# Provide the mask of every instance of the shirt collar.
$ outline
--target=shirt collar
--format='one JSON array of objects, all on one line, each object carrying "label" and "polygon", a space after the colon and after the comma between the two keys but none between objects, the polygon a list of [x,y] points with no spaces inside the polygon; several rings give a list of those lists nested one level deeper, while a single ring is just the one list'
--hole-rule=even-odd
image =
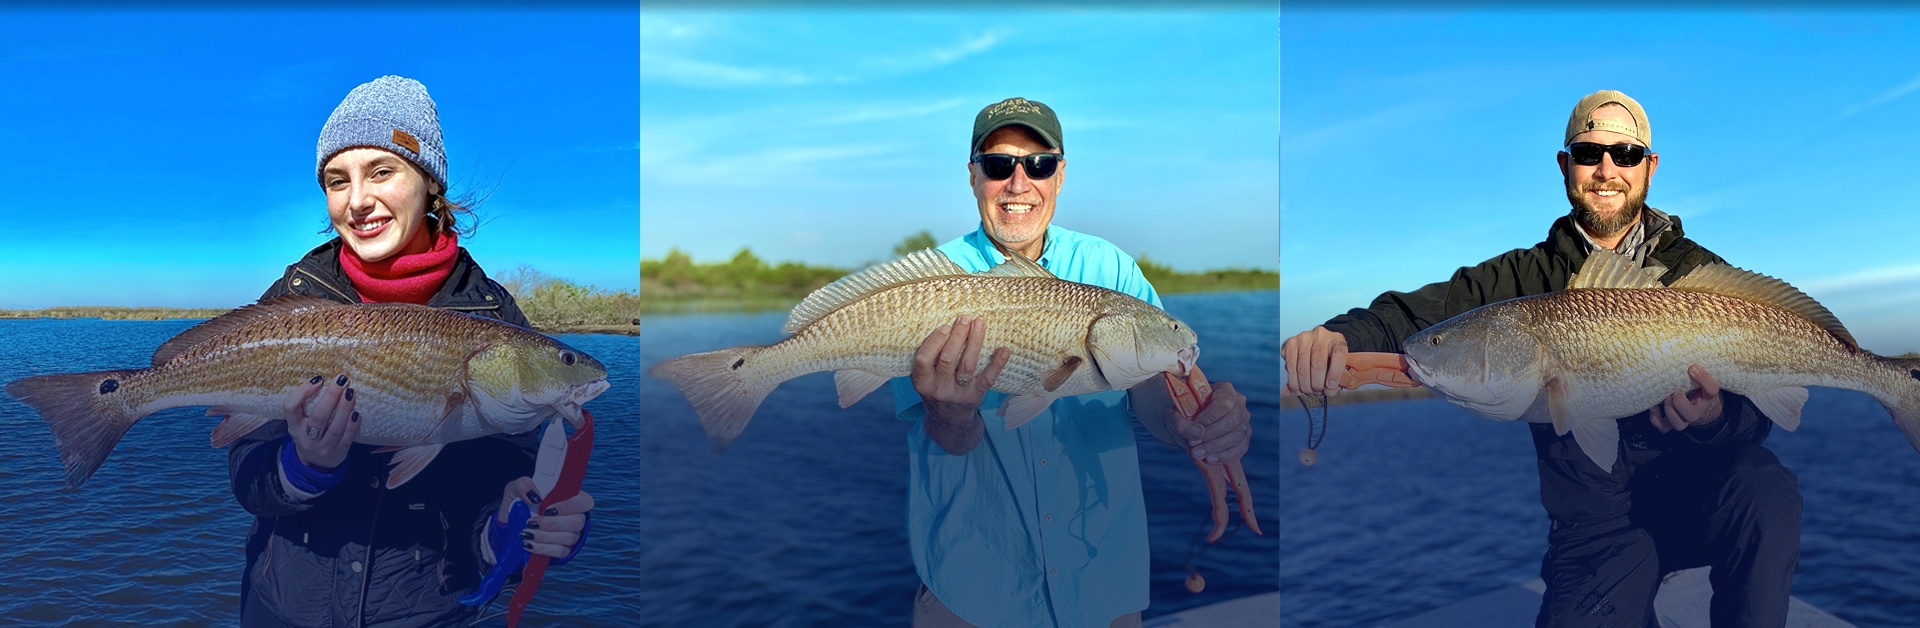
[{"label": "shirt collar", "polygon": [[[999,249],[986,231],[984,223],[981,223],[976,230],[967,236],[967,242],[993,267],[1006,261],[1006,257]],[[1051,271],[1050,258],[1056,251],[1058,228],[1050,223],[1043,237],[1044,241],[1042,254],[1036,262],[1042,267]]]}]

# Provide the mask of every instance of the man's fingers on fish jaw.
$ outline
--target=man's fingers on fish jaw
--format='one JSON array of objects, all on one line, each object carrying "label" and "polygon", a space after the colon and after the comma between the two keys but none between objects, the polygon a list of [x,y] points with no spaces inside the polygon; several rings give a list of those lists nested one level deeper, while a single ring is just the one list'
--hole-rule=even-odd
[{"label": "man's fingers on fish jaw", "polygon": [[1202,442],[1195,447],[1205,451],[1208,456],[1229,451],[1236,446],[1244,447],[1250,439],[1250,432],[1243,429],[1238,425],[1230,425],[1226,422],[1207,427]]},{"label": "man's fingers on fish jaw", "polygon": [[[1219,443],[1211,442],[1205,443],[1201,446],[1205,451],[1204,463],[1211,465],[1223,465],[1241,459],[1249,449],[1249,442],[1244,439],[1236,443],[1227,444],[1224,439]],[[1216,446],[1219,450],[1215,451]]]},{"label": "man's fingers on fish jaw", "polygon": [[1342,389],[1341,380],[1345,377],[1348,352],[1344,338],[1339,334],[1330,331],[1325,333],[1329,339],[1331,349],[1329,353],[1327,379],[1325,385],[1325,393],[1331,396],[1339,394]]},{"label": "man's fingers on fish jaw", "polygon": [[1213,383],[1213,393],[1208,404],[1195,418],[1196,422],[1202,425],[1211,426],[1224,419],[1244,413],[1245,398],[1232,387],[1231,383],[1225,382]]}]

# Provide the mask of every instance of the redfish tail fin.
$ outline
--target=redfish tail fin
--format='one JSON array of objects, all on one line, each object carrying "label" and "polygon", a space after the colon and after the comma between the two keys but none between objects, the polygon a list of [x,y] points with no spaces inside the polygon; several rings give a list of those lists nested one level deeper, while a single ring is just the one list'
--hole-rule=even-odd
[{"label": "redfish tail fin", "polygon": [[37,376],[21,379],[6,385],[5,392],[36,410],[47,424],[55,439],[65,471],[67,488],[79,488],[94,474],[132,425],[143,417],[133,415],[123,401],[126,391],[123,383],[139,371],[123,370]]},{"label": "redfish tail fin", "polygon": [[662,362],[650,369],[649,374],[673,384],[689,400],[716,451],[725,449],[740,435],[758,407],[779,382],[764,382],[752,376],[755,356],[765,347],[745,346],[689,355]]}]

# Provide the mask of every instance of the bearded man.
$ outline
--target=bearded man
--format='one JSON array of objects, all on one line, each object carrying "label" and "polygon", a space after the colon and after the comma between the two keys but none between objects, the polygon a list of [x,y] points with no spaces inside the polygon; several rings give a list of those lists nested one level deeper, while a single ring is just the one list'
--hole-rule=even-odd
[{"label": "bearded man", "polygon": [[[1792,576],[1798,564],[1801,503],[1796,476],[1762,445],[1772,425],[1746,397],[1720,390],[1711,373],[1696,364],[1687,370],[1696,387],[1676,392],[1648,411],[1619,419],[1620,461],[1606,471],[1585,456],[1571,434],[1559,436],[1550,424],[1529,424],[1538,459],[1541,501],[1552,523],[1540,574],[1546,585],[1537,626],[1656,626],[1652,603],[1663,573],[1710,564],[1713,626],[1785,626]],[[1660,270],[1662,284],[1670,284],[1697,266],[1725,261],[1684,236],[1679,218],[1644,204],[1660,155],[1652,152],[1650,125],[1641,104],[1619,91],[1605,90],[1583,97],[1572,111],[1557,159],[1572,211],[1554,222],[1544,241],[1456,271],[1450,279],[1409,292],[1385,292],[1364,309],[1355,309],[1287,340],[1282,347],[1288,378],[1284,394],[1337,394],[1348,351],[1402,352],[1401,341],[1429,326],[1488,303],[1563,290],[1589,254],[1605,249],[1630,256],[1638,266]]]}]

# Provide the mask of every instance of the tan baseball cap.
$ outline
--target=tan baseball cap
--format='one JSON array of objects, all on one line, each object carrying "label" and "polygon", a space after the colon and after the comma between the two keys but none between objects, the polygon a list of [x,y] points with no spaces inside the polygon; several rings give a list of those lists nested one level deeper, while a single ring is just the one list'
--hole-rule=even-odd
[{"label": "tan baseball cap", "polygon": [[[1651,135],[1650,124],[1644,110],[1638,102],[1621,92],[1613,90],[1601,90],[1588,95],[1581,99],[1573,110],[1568,123],[1562,146],[1569,144],[1580,133],[1597,130],[1611,131],[1634,137],[1644,146],[1651,148]],[[1592,114],[1601,107],[1610,103],[1623,106],[1637,123],[1631,125],[1612,120],[1595,120]]]}]

